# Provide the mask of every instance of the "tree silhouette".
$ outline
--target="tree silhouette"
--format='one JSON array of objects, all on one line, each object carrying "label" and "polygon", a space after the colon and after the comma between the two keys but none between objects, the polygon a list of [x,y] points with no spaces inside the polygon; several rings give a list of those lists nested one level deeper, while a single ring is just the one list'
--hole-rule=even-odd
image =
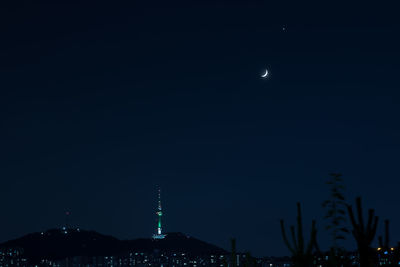
[{"label": "tree silhouette", "polygon": [[357,196],[356,201],[356,207],[357,211],[358,223],[356,220],[353,211],[352,206],[348,204],[348,212],[353,228],[352,233],[357,243],[358,248],[359,258],[360,267],[370,267],[374,266],[375,252],[370,246],[375,236],[378,222],[378,217],[374,215],[374,209],[369,209],[367,226],[365,228],[364,222],[361,202],[361,198]]},{"label": "tree silhouette", "polygon": [[329,232],[332,238],[332,246],[330,250],[328,266],[343,266],[347,265],[347,259],[346,254],[343,248],[339,246],[339,241],[346,239],[346,234],[350,233],[346,226],[346,209],[347,205],[345,201],[344,191],[345,187],[343,184],[342,174],[336,173],[330,173],[330,179],[326,182],[330,187],[330,194],[329,199],[325,200],[322,204],[323,207],[326,211],[324,218],[327,222],[325,229]]},{"label": "tree silhouette", "polygon": [[284,242],[290,251],[292,255],[292,261],[294,267],[309,267],[313,265],[313,248],[317,248],[316,235],[317,233],[315,220],[312,221],[312,225],[310,235],[310,239],[307,245],[305,247],[305,241],[303,235],[303,231],[301,210],[301,206],[299,202],[297,204],[297,238],[296,235],[295,226],[292,225],[290,228],[292,239],[292,243],[291,245],[287,237],[284,224],[284,220],[280,220],[282,235]]}]

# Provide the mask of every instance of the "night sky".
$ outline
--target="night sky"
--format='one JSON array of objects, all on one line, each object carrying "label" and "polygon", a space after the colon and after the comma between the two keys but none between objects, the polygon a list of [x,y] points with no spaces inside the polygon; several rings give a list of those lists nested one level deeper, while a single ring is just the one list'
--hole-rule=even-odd
[{"label": "night sky", "polygon": [[[197,1],[137,3],[120,5],[111,1],[107,3],[63,4],[58,1],[36,3],[24,1],[0,8],[0,200],[1,204],[0,241],[63,225],[65,211],[71,211],[71,225],[126,239],[152,236],[156,226],[156,186],[161,185],[165,211],[165,231],[186,233],[228,249],[230,237],[237,237],[239,248],[260,256],[289,254],[282,241],[279,226],[279,218],[295,222],[297,200],[302,202],[306,227],[313,218],[317,219],[320,247],[327,248],[330,243],[324,229],[322,202],[329,190],[325,183],[330,172],[343,172],[349,202],[362,195],[366,207],[373,207],[381,218],[391,220],[392,242],[400,241],[399,189],[400,115],[400,26],[394,7],[349,5],[337,6],[293,5],[287,2],[281,5],[265,1]],[[271,72],[267,80],[259,77],[266,68]],[[350,236],[347,247],[356,247]]]}]

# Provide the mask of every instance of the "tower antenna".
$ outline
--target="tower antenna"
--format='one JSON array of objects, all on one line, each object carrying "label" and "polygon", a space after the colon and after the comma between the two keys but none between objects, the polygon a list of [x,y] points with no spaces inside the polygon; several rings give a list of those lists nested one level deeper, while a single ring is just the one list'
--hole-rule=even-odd
[{"label": "tower antenna", "polygon": [[64,234],[67,234],[70,227],[69,223],[69,219],[70,213],[71,212],[67,211],[65,213],[65,224],[63,228],[61,229],[63,230]]},{"label": "tower antenna", "polygon": [[162,218],[163,214],[162,211],[161,194],[161,189],[162,188],[158,187],[158,204],[156,213],[157,217],[157,230],[156,234],[153,234],[153,239],[164,239],[166,235],[162,233]]}]

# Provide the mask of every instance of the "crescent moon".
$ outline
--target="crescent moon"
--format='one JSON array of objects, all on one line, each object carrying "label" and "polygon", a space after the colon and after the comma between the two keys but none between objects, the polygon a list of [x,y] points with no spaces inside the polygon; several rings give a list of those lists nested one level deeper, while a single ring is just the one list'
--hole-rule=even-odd
[{"label": "crescent moon", "polygon": [[266,78],[267,77],[269,73],[268,70],[265,70],[265,74],[261,75],[262,78]]}]

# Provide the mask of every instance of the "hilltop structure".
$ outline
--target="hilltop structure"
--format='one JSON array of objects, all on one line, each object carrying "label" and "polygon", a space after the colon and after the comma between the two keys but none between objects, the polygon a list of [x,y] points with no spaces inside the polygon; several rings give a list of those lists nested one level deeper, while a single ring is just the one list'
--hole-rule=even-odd
[{"label": "hilltop structure", "polygon": [[167,236],[166,235],[162,233],[162,215],[163,215],[162,211],[161,196],[161,188],[159,188],[158,191],[158,205],[156,213],[158,217],[157,218],[157,230],[156,234],[153,234],[153,239],[163,239]]}]

